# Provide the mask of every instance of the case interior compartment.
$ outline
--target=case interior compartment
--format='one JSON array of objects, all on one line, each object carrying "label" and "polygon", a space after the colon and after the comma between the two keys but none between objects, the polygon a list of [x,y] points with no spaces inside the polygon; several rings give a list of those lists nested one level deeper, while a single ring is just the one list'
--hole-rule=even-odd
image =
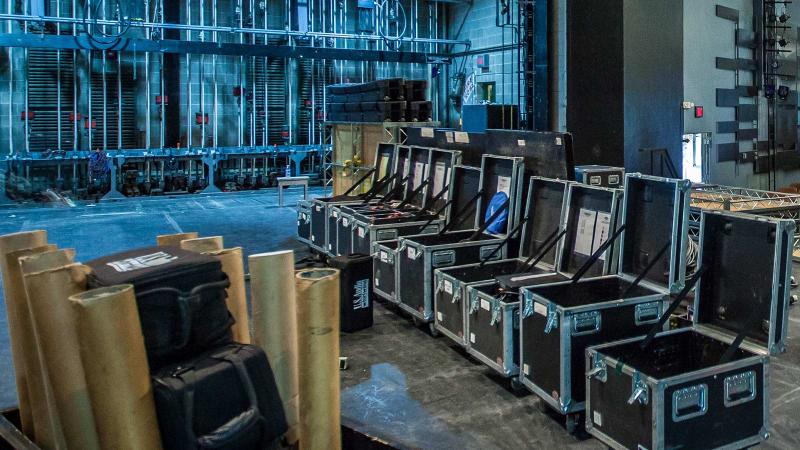
[{"label": "case interior compartment", "polygon": [[[533,287],[529,288],[532,293],[560,306],[566,308],[583,306],[621,299],[632,283],[616,276],[605,277],[583,280],[576,283],[567,283]],[[637,284],[624,298],[633,298],[651,295],[663,295],[663,293]]]},{"label": "case interior compartment", "polygon": [[431,181],[427,187],[423,203],[427,205],[427,209],[435,211],[441,208],[447,202],[450,192],[446,192],[438,199],[432,203],[429,202],[439,194],[442,189],[448,189],[451,183],[453,166],[457,161],[457,155],[450,151],[445,151],[432,148],[428,175]]},{"label": "case interior compartment", "polygon": [[[539,178],[532,178],[530,182],[529,191],[532,191],[533,198],[528,198],[529,209],[526,214],[531,216],[525,227],[520,248],[520,256],[525,257],[539,253],[546,244],[547,240],[559,226],[561,220],[564,199],[566,195],[566,183],[562,181],[551,180]],[[540,262],[554,267],[556,263],[557,246],[553,246],[541,259]]]},{"label": "case interior compartment", "polygon": [[[576,273],[581,266],[588,261],[591,255],[614,231],[610,226],[617,226],[617,221],[613,215],[617,212],[614,203],[614,195],[612,191],[577,184],[573,184],[570,189],[569,204],[566,220],[566,228],[570,231],[564,236],[561,251],[561,257],[559,263],[559,271],[569,274]],[[614,258],[614,245],[585,272],[584,277],[595,277],[603,274],[604,263]],[[579,228],[591,225],[591,231],[586,233]],[[603,220],[605,214],[610,220],[604,227]],[[589,241],[587,247],[586,237]]]},{"label": "case interior compartment", "polygon": [[477,281],[481,281],[490,279],[500,274],[510,274],[517,270],[521,261],[515,260],[505,260],[494,262],[488,262],[482,266],[475,264],[460,266],[450,269],[439,269],[442,273],[450,276],[463,283],[469,283]]},{"label": "case interior compartment", "polygon": [[[461,231],[447,232],[443,234],[417,235],[412,237],[410,241],[419,246],[434,246],[456,244],[470,237],[474,234],[474,230],[463,230]],[[477,242],[483,240],[497,240],[497,237],[487,233],[483,233],[471,242]]]},{"label": "case interior compartment", "polygon": [[511,185],[515,182],[514,169],[515,161],[511,159],[492,157],[488,157],[484,156],[482,163],[483,188],[483,193],[481,197],[480,208],[481,213],[478,216],[478,226],[482,226],[485,221],[485,212],[490,202],[496,193],[502,190],[508,195],[512,203],[508,207],[509,218],[507,227],[512,224],[512,219],[514,215],[514,203],[515,199],[511,195],[515,193],[516,186]]},{"label": "case interior compartment", "polygon": [[469,203],[480,190],[480,180],[481,172],[479,168],[468,166],[456,166],[454,170],[452,201],[448,214],[448,222],[455,220],[459,221],[450,227],[451,231],[467,230],[476,228],[475,219],[477,208],[477,202]]},{"label": "case interior compartment", "polygon": [[[644,352],[640,348],[641,340],[633,341],[604,347],[597,350],[602,354],[623,362],[634,369],[644,374],[657,379],[662,379],[718,366],[723,355],[730,345],[717,339],[710,337],[691,329],[686,329],[679,332],[657,335]],[[757,355],[739,347],[730,361],[734,361]]]},{"label": "case interior compartment", "polygon": [[[419,185],[425,181],[429,174],[429,165],[431,154],[431,149],[427,148],[411,146],[408,161],[408,179],[406,183],[404,192],[403,199],[408,199]],[[414,198],[409,200],[409,205],[412,205],[418,209],[422,207],[425,197],[425,193],[429,186],[426,186]]]}]

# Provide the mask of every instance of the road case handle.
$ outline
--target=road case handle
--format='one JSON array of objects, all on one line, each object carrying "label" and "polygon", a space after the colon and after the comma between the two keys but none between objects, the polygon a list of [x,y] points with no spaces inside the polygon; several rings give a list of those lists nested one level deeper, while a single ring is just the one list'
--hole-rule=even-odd
[{"label": "road case handle", "polygon": [[660,302],[652,302],[650,303],[641,303],[636,305],[635,310],[635,325],[638,326],[644,325],[656,322],[659,320],[659,312]]},{"label": "road case handle", "polygon": [[[442,250],[433,252],[431,256],[431,262],[433,268],[450,266],[454,264],[456,259],[455,255],[455,251],[451,249],[452,250]],[[423,252],[418,252],[416,253],[420,254]],[[417,260],[417,257],[413,258]]]},{"label": "road case handle", "polygon": [[575,336],[594,334],[600,331],[601,327],[601,315],[599,311],[590,311],[588,312],[580,313],[573,316],[572,321],[572,335]]},{"label": "road case handle", "polygon": [[731,407],[751,401],[755,399],[757,390],[756,381],[756,375],[754,370],[745,372],[729,376],[724,379],[724,403],[725,407]]},{"label": "road case handle", "polygon": [[708,407],[708,388],[706,384],[699,384],[674,391],[672,397],[672,418],[673,422],[678,422],[687,420],[704,415],[707,411]]}]

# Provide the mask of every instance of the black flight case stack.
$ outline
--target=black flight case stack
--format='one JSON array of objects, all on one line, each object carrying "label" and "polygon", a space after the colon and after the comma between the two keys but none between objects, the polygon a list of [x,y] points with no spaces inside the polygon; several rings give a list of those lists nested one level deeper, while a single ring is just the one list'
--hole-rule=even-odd
[{"label": "black flight case stack", "polygon": [[[566,417],[568,431],[574,432],[585,405],[585,351],[587,347],[646,334],[667,308],[670,295],[683,289],[685,284],[687,229],[690,181],[634,174],[627,174],[625,184],[623,219],[607,242],[620,238],[620,257],[617,274],[581,279],[585,272],[581,269],[568,281],[523,288],[520,294],[525,310],[532,312],[521,321],[521,358],[523,362],[522,381],[548,405]],[[599,256],[596,251],[591,258]]]},{"label": "black flight case stack", "polygon": [[[589,275],[600,275],[610,273],[616,249],[608,239],[617,225],[622,195],[622,190],[594,187],[573,183],[568,188],[566,211],[562,223],[551,223],[550,234],[559,235],[564,230],[563,237],[557,242],[557,265],[545,267],[532,266],[526,273],[502,274],[492,281],[469,286],[466,291],[468,301],[466,305],[465,332],[469,336],[466,351],[505,377],[514,377],[519,374],[520,360],[520,321],[522,316],[519,290],[523,287],[567,280],[582,270]],[[602,257],[594,259],[590,256],[607,242],[611,244],[609,249],[601,253]]]},{"label": "black flight case stack", "polygon": [[[451,186],[452,170],[460,161],[461,151],[430,149],[430,160],[426,166],[426,173],[421,184],[405,199],[406,205],[400,205],[392,211],[375,212],[368,209],[352,210],[352,253],[371,254],[372,246],[375,242],[396,239],[401,236],[435,233],[439,231],[441,222],[440,215],[446,209],[447,195]],[[342,208],[343,214],[347,208]]]},{"label": "black flight case stack", "polygon": [[[686,285],[687,289],[696,283],[691,327],[662,332],[660,326],[654,326],[646,336],[591,347],[585,354],[587,403],[586,429],[594,436],[614,449],[635,448],[665,449],[684,448],[746,448],[756,445],[769,437],[769,355],[784,351],[787,328],[794,224],[791,220],[724,212],[702,211],[698,269]],[[678,296],[658,324],[664,324],[683,296]]]},{"label": "black flight case stack", "polygon": [[[449,198],[443,206],[445,215],[445,226],[448,230],[455,231],[473,229],[474,223],[464,219],[472,217],[476,214],[480,186],[481,172],[479,168],[468,166],[455,166],[448,194]],[[398,267],[396,263],[399,240],[377,241],[373,243],[372,252],[374,259],[373,264],[374,294],[393,303],[397,303],[397,289],[396,284]],[[423,229],[428,229],[427,224]]]},{"label": "black flight case stack", "polygon": [[571,182],[532,176],[528,184],[527,207],[522,228],[518,258],[495,261],[483,261],[472,264],[436,269],[434,279],[436,287],[434,295],[434,323],[437,331],[464,347],[467,347],[466,328],[466,290],[469,285],[493,280],[498,275],[521,272],[523,263],[532,255],[543,249],[545,254],[536,262],[539,267],[551,268],[556,266],[556,251],[553,245],[548,247],[548,243],[557,241],[556,235],[562,219],[567,197],[567,188]]},{"label": "black flight case stack", "polygon": [[[395,144],[379,144],[377,149],[373,168],[369,171],[344,194],[301,201],[298,204],[298,240],[307,244],[313,249],[323,253],[327,252],[328,244],[328,220],[330,207],[338,204],[361,203],[377,197],[388,190],[395,183],[396,155]],[[354,193],[365,182],[371,179],[372,184],[370,189],[366,192],[359,194]]]},{"label": "black flight case stack", "polygon": [[[428,324],[431,334],[437,335],[433,321],[434,269],[467,264],[487,259],[504,259],[507,254],[504,238],[507,231],[515,229],[520,217],[524,165],[522,157],[509,157],[484,154],[482,158],[479,195],[474,197],[477,204],[473,218],[473,229],[427,235],[400,237],[396,256],[397,272],[396,288],[399,307],[411,314],[415,322]],[[504,214],[508,214],[506,226],[492,234],[490,230]],[[457,218],[452,219],[455,224],[464,217],[460,211]],[[500,204],[490,205],[502,198],[506,199]]]}]

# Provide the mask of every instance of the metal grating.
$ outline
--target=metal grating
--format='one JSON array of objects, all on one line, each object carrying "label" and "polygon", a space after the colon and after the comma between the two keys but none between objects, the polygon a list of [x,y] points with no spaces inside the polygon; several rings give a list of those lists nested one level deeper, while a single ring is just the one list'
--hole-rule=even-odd
[{"label": "metal grating", "polygon": [[[92,133],[91,148],[115,149],[120,148],[124,149],[137,148],[138,134],[136,127],[136,112],[135,97],[137,90],[136,82],[133,78],[132,66],[123,61],[120,68],[115,59],[106,58],[105,67],[105,90],[104,86],[103,61],[102,54],[98,52],[95,56],[91,74],[91,118],[96,124],[96,128]],[[121,78],[122,96],[119,95],[119,81],[120,73],[118,69],[121,69]],[[122,132],[118,132],[120,123]],[[120,113],[120,108],[122,114],[120,122]],[[104,143],[104,130],[105,132],[105,146]],[[118,106],[121,100],[121,108]]]},{"label": "metal grating", "polygon": [[[73,125],[70,121],[70,114],[73,108],[74,62],[73,51],[56,51],[40,49],[28,49],[28,108],[36,117],[29,122],[30,151],[43,151],[59,149],[59,138],[62,150],[73,150]],[[60,119],[61,132],[59,136],[59,121]],[[59,103],[61,108],[61,114],[59,118]],[[61,92],[59,97],[59,83],[61,87]]]}]

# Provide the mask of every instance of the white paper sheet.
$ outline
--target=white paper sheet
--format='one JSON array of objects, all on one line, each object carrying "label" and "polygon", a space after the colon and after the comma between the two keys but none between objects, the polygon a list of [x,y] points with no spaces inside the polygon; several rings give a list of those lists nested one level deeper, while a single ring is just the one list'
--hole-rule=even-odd
[{"label": "white paper sheet", "polygon": [[508,196],[510,196],[511,178],[512,177],[498,176],[497,185],[498,186],[497,191],[500,192],[504,192]]},{"label": "white paper sheet", "polygon": [[435,196],[441,192],[445,185],[445,178],[447,170],[444,162],[436,162],[434,170],[434,175],[432,195]]},{"label": "white paper sheet", "polygon": [[[597,215],[597,224],[595,230],[594,243],[592,249],[593,254],[609,238],[611,217],[610,213],[598,212]],[[606,250],[600,257],[601,260],[605,260],[608,251]]]},{"label": "white paper sheet", "polygon": [[587,256],[592,255],[594,231],[597,218],[597,212],[592,210],[581,208],[578,218],[574,251],[577,253]]},{"label": "white paper sheet", "polygon": [[420,129],[420,133],[422,137],[430,138],[434,137],[434,129],[429,127],[423,127]]},{"label": "white paper sheet", "polygon": [[413,178],[412,189],[417,189],[423,181],[425,168],[425,164],[421,162],[416,162],[415,164]]}]

